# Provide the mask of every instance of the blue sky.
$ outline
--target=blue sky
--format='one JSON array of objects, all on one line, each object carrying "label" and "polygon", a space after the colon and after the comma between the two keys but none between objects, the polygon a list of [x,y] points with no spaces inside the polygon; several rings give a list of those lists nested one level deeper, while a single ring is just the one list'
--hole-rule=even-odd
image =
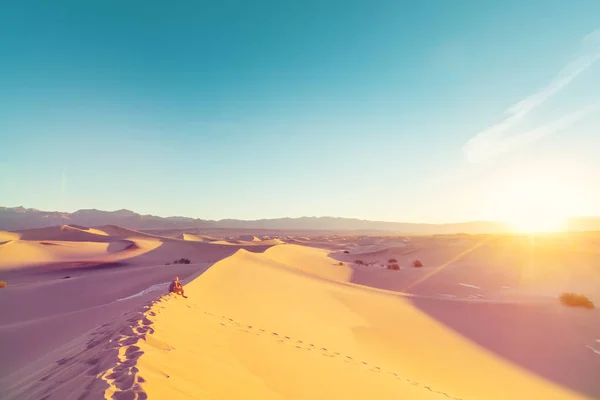
[{"label": "blue sky", "polygon": [[511,200],[516,187],[531,187],[544,180],[544,189],[522,201],[558,200],[574,215],[600,215],[600,102],[600,2],[594,1],[304,1],[300,2],[188,1],[73,1],[25,1],[0,4],[0,205],[71,211],[82,208],[127,209],[164,216],[181,215],[212,219],[326,215],[395,221],[440,222],[504,218],[522,204]]}]

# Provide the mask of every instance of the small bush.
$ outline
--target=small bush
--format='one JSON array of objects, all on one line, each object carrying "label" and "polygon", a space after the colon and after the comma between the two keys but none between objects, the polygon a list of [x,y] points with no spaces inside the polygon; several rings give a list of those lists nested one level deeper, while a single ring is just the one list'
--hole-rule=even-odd
[{"label": "small bush", "polygon": [[344,266],[344,263],[343,262],[339,262],[338,265],[340,266]]},{"label": "small bush", "polygon": [[590,299],[583,295],[579,295],[574,293],[562,293],[559,298],[561,303],[567,306],[574,307],[581,307],[590,309],[594,309],[594,304]]},{"label": "small bush", "polygon": [[172,263],[177,264],[189,264],[192,262],[188,259],[186,258],[183,258],[176,260]]},{"label": "small bush", "polygon": [[423,267],[423,265],[421,261],[419,260],[414,260],[412,264],[414,266],[412,267],[418,268]]},{"label": "small bush", "polygon": [[342,252],[345,254],[349,254],[349,252],[350,251],[346,250]]},{"label": "small bush", "polygon": [[0,288],[3,288],[7,286],[7,282],[5,281],[0,281]]},{"label": "small bush", "polygon": [[398,263],[398,261],[396,259],[392,258],[393,259],[389,259],[388,262],[390,264]]},{"label": "small bush", "polygon": [[388,264],[387,268],[391,270],[399,270],[400,268],[398,264]]},{"label": "small bush", "polygon": [[355,260],[355,264],[362,265],[364,265],[364,262],[361,260]]}]

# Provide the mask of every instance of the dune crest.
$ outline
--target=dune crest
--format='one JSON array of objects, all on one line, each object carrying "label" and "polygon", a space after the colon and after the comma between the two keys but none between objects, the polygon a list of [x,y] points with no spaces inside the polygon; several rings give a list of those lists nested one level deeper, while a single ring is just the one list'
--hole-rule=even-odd
[{"label": "dune crest", "polygon": [[0,243],[16,240],[19,240],[21,236],[19,233],[15,232],[0,231]]},{"label": "dune crest", "polygon": [[198,235],[186,233],[182,233],[178,238],[184,240],[189,241],[210,242],[217,241],[220,239],[218,238],[213,236],[205,235]]},{"label": "dune crest", "polygon": [[[581,397],[529,373],[492,354],[446,328],[401,298],[339,284],[332,280],[318,278],[299,270],[298,266],[309,264],[320,257],[324,267],[329,261],[322,250],[298,249],[287,245],[270,249],[264,254],[255,254],[242,250],[217,264],[185,287],[190,299],[169,295],[149,308],[142,319],[144,328],[153,332],[145,340],[129,341],[119,349],[119,361],[103,376],[110,386],[105,394],[117,397],[129,391],[144,393],[150,398],[167,398],[176,392],[182,397],[280,399],[332,398],[425,399],[498,399],[517,398],[576,399]],[[123,385],[124,374],[122,364],[131,373],[130,384]],[[427,332],[427,340],[423,340],[423,332]]]},{"label": "dune crest", "polygon": [[157,248],[163,244],[160,238],[127,229],[107,226],[108,230],[67,225],[53,227],[27,230],[16,232],[0,232],[0,261],[0,270],[14,269],[75,262],[79,265],[90,264],[102,264],[119,262],[148,252]]}]

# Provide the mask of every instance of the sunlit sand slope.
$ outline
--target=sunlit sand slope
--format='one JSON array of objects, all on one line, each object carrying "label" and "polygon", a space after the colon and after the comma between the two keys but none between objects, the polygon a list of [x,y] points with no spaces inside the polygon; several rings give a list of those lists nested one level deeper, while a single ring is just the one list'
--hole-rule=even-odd
[{"label": "sunlit sand slope", "polygon": [[271,249],[264,254],[255,254],[242,250],[217,264],[185,287],[188,300],[171,294],[154,305],[145,313],[144,325],[151,328],[144,340],[125,343],[119,350],[119,360],[101,376],[110,386],[104,394],[108,398],[193,399],[465,399],[574,399],[579,397],[500,358],[455,333],[415,308],[401,295],[393,295],[322,278],[331,273],[336,280],[344,280],[329,271],[322,273],[315,270],[333,268],[323,251],[282,245]]},{"label": "sunlit sand slope", "polygon": [[182,233],[182,234],[177,237],[179,238],[188,241],[212,242],[215,241],[219,240],[219,238],[207,235],[197,235],[186,233]]},{"label": "sunlit sand slope", "polygon": [[300,270],[313,275],[336,281],[350,281],[353,269],[345,265],[338,265],[340,263],[326,256],[331,252],[331,251],[298,245],[289,244],[284,246],[274,246],[265,251],[264,256],[268,259],[289,267]]}]

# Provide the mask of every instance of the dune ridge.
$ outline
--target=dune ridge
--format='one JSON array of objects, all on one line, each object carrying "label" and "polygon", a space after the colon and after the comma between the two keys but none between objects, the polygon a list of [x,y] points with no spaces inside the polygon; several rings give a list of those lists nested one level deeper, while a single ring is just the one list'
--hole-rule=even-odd
[{"label": "dune ridge", "polygon": [[16,240],[5,243],[0,248],[0,270],[6,270],[19,268],[34,267],[72,262],[77,262],[91,264],[105,264],[119,262],[152,251],[162,244],[158,241],[146,240],[138,238],[129,238],[127,239],[115,239],[108,241],[89,242],[85,241],[45,240],[36,241],[30,240]]},{"label": "dune ridge", "polygon": [[[299,274],[307,263],[291,246],[282,246],[258,255],[242,250],[220,262],[185,287],[190,299],[169,295],[150,305],[135,323],[147,337],[132,340],[126,335],[119,339],[118,361],[100,376],[108,386],[105,393],[108,398],[146,398],[165,398],[177,392],[181,397],[281,399],[324,398],[370,398],[453,399],[457,400],[522,398],[569,399],[585,398],[538,377],[494,355],[447,329],[401,298],[382,295],[372,290],[359,290],[332,280],[316,279],[306,274]],[[301,249],[306,257],[323,258],[323,262],[331,264],[322,250]],[[427,341],[422,340],[422,332],[428,332]]]},{"label": "dune ridge", "polygon": [[77,226],[63,225],[52,227],[27,230],[16,232],[0,232],[0,271],[36,267],[58,268],[70,265],[84,266],[107,265],[118,263],[132,263],[136,265],[152,265],[169,263],[179,258],[190,258],[197,262],[216,261],[232,254],[239,248],[252,248],[256,251],[263,251],[269,247],[283,243],[276,239],[234,243],[222,240],[205,240],[201,237],[183,235],[182,239],[154,235],[112,225],[89,228]]}]

